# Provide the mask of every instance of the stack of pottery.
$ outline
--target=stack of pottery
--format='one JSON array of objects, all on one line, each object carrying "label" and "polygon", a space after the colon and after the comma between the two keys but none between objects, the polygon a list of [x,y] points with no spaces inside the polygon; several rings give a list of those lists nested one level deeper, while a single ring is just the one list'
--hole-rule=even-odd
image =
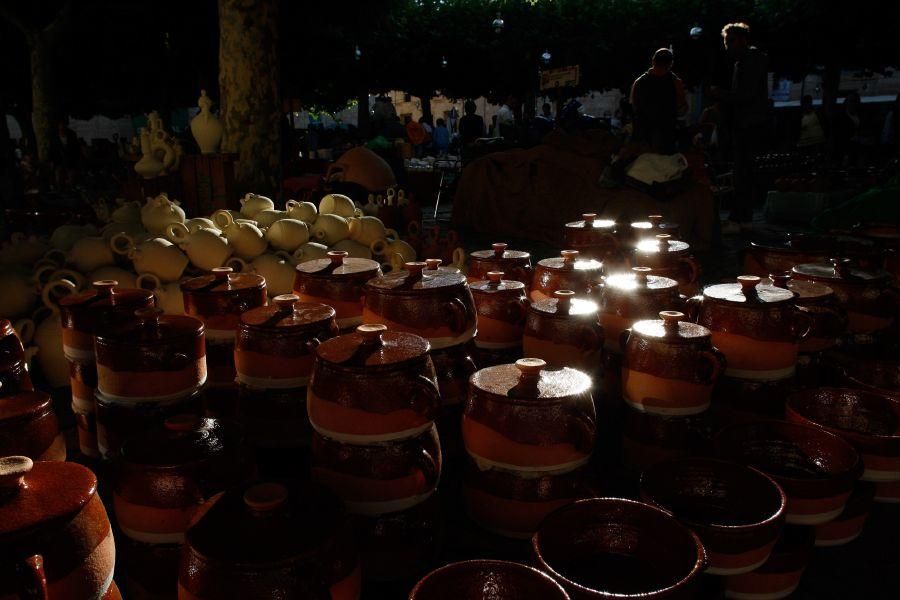
[{"label": "stack of pottery", "polygon": [[595,301],[577,298],[572,290],[555,290],[550,298],[532,302],[527,309],[522,344],[524,354],[530,357],[538,358],[555,367],[570,366],[591,373],[599,372],[602,365],[605,332],[598,319],[598,307]]},{"label": "stack of pottery", "polygon": [[525,358],[514,363],[481,369],[472,378],[462,421],[463,440],[468,457],[464,480],[464,498],[468,514],[484,528],[507,537],[528,538],[536,531],[541,521],[554,510],[577,499],[594,495],[587,466],[596,442],[596,415],[590,391],[592,381],[586,374],[571,368],[549,369],[543,359]]},{"label": "stack of pottery", "polygon": [[97,371],[96,411],[97,443],[100,457],[111,459],[130,437],[164,421],[168,417],[183,413],[200,414],[202,410],[201,393],[207,378],[206,350],[204,324],[199,320],[189,316],[163,315],[158,307],[136,310],[136,318],[113,324],[95,332]]},{"label": "stack of pottery", "polygon": [[415,574],[425,566],[437,550],[439,516],[435,494],[441,474],[442,459],[439,440],[434,421],[440,405],[440,396],[427,340],[413,334],[388,330],[383,324],[360,325],[354,333],[342,335],[322,343],[315,349],[316,358],[307,398],[309,419],[314,430],[312,442],[312,471],[314,479],[339,495],[352,514],[361,546],[363,571],[366,578],[377,580],[395,579]]},{"label": "stack of pottery", "polygon": [[229,416],[233,414],[236,402],[237,390],[235,384],[236,373],[234,360],[235,340],[241,316],[244,312],[265,305],[267,300],[265,279],[259,275],[251,273],[233,273],[230,267],[213,268],[212,273],[187,280],[181,283],[186,313],[204,322],[207,345],[210,392],[207,409],[214,414]]},{"label": "stack of pottery", "polygon": [[501,271],[487,271],[485,280],[470,281],[470,287],[477,311],[477,332],[475,338],[475,345],[479,352],[479,364],[486,366],[490,364],[501,364],[521,357],[524,326],[528,303],[524,284],[519,281],[504,279],[505,273]]},{"label": "stack of pottery", "polygon": [[789,234],[785,237],[774,240],[762,240],[754,241],[740,253],[741,267],[744,273],[765,277],[770,273],[788,271],[799,264],[828,262],[831,257],[838,255],[852,258],[858,262],[860,267],[869,270],[877,268],[881,263],[881,257],[873,245],[857,238],[840,238],[803,234]]},{"label": "stack of pottery", "polygon": [[10,395],[22,391],[30,391],[34,389],[26,364],[24,348],[11,322],[6,319],[0,319],[0,397]]},{"label": "stack of pottery", "polygon": [[59,301],[64,353],[69,365],[73,412],[76,416],[79,444],[82,454],[89,457],[98,457],[95,412],[95,395],[97,387],[97,372],[94,335],[105,328],[133,319],[135,310],[154,307],[154,293],[140,289],[119,288],[115,280],[93,281],[93,290],[66,296]]},{"label": "stack of pottery", "polygon": [[604,264],[597,260],[590,258],[581,258],[579,250],[562,250],[559,257],[540,260],[535,269],[530,288],[529,297],[534,302],[552,297],[553,292],[560,289],[574,291],[579,298],[591,298],[602,285],[602,277],[604,273]]},{"label": "stack of pottery", "polygon": [[346,251],[329,251],[326,258],[307,261],[297,265],[294,292],[302,302],[326,304],[335,309],[337,326],[343,331],[351,331],[362,323],[363,308],[366,282],[381,275],[380,264],[372,260],[361,258],[351,258]]},{"label": "stack of pottery", "polygon": [[697,294],[700,274],[700,266],[696,259],[691,255],[690,245],[685,242],[672,239],[669,234],[659,234],[654,238],[642,240],[636,244],[633,254],[633,263],[639,267],[649,267],[652,275],[667,277],[678,282],[680,293],[689,296]]},{"label": "stack of pottery", "polygon": [[0,456],[21,455],[36,461],[66,461],[66,446],[50,396],[42,391],[20,391],[11,395],[6,395],[0,398]]},{"label": "stack of pottery", "polygon": [[476,599],[495,590],[517,600],[569,600],[569,596],[552,578],[538,570],[522,564],[496,560],[467,560],[446,565],[433,571],[421,579],[410,593],[409,600],[448,600],[469,598]]},{"label": "stack of pottery", "polygon": [[508,250],[507,243],[494,243],[491,250],[483,250],[470,253],[467,274],[469,284],[486,279],[488,272],[495,271],[503,272],[506,279],[521,282],[527,287],[531,285],[534,270],[532,266],[530,253],[516,250]]},{"label": "stack of pottery", "polygon": [[615,221],[598,219],[596,214],[592,213],[582,214],[582,220],[565,224],[565,247],[579,251],[585,257],[601,261],[608,267],[624,267],[626,261],[620,247],[620,240],[617,234],[618,226]]},{"label": "stack of pottery", "polygon": [[306,397],[317,345],[339,334],[334,309],[324,304],[300,302],[296,295],[288,294],[274,297],[271,304],[246,311],[241,316],[235,344],[235,363],[239,390],[237,416],[246,429],[248,437],[255,447],[283,449],[309,446],[311,432],[306,411]]},{"label": "stack of pottery", "polygon": [[618,233],[623,247],[632,248],[641,241],[654,238],[657,234],[667,234],[677,239],[679,235],[679,228],[678,224],[664,221],[663,215],[649,215],[645,221],[636,221],[631,223],[629,228],[619,228]]}]

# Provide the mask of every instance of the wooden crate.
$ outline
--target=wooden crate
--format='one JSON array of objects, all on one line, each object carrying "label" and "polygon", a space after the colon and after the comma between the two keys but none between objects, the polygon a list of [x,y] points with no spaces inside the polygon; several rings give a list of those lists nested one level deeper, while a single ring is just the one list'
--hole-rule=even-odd
[{"label": "wooden crate", "polygon": [[219,209],[238,208],[238,195],[235,187],[234,170],[237,154],[205,154],[185,156],[181,165],[182,195],[179,199],[188,216],[206,216]]}]

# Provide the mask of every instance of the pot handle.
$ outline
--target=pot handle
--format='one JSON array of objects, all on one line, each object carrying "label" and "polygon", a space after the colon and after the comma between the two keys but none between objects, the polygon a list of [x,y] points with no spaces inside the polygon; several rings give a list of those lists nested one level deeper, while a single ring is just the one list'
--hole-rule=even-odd
[{"label": "pot handle", "polygon": [[66,261],[66,254],[62,250],[53,248],[49,250],[44,254],[42,258],[48,260],[57,264],[57,266],[62,266]]},{"label": "pot handle", "polygon": [[464,268],[467,256],[465,251],[462,247],[458,247],[453,250],[452,255],[452,265],[462,270]]},{"label": "pot handle", "polygon": [[435,381],[424,375],[420,374],[413,380],[417,385],[424,389],[426,394],[431,398],[432,405],[430,413],[433,414],[440,408],[442,401],[439,388]]},{"label": "pot handle", "polygon": [[317,347],[320,345],[321,341],[316,337],[314,337],[304,342],[304,347],[309,353],[314,354]]},{"label": "pot handle", "polygon": [[701,351],[701,355],[711,366],[711,373],[707,383],[713,384],[725,369],[727,364],[725,354],[714,347],[713,349]]},{"label": "pot handle", "polygon": [[683,304],[684,305],[683,310],[688,320],[692,322],[697,322],[699,317],[700,310],[703,300],[703,295],[698,295],[686,299]]},{"label": "pot handle", "polygon": [[418,237],[421,233],[421,224],[417,221],[410,221],[407,226],[407,230],[408,234],[412,237]]},{"label": "pot handle", "polygon": [[18,593],[23,600],[49,600],[49,595],[46,575],[44,570],[43,557],[39,554],[35,554],[23,560],[16,565],[19,578],[18,585]]},{"label": "pot handle", "polygon": [[19,319],[14,325],[14,328],[22,344],[27,345],[33,338],[35,331],[35,322],[31,319]]},{"label": "pot handle", "polygon": [[166,237],[172,242],[179,245],[187,242],[190,232],[188,228],[185,224],[176,222],[168,225],[166,229]]},{"label": "pot handle", "polygon": [[[146,272],[137,276],[136,281],[136,286],[141,289],[149,289],[157,292],[162,289],[162,283],[158,276],[150,272]],[[145,280],[152,283],[152,288],[145,288],[144,285]]]},{"label": "pot handle", "polygon": [[42,288],[51,280],[51,274],[60,267],[50,264],[45,264],[34,270],[34,280],[39,290]]},{"label": "pot handle", "polygon": [[292,265],[296,265],[296,262],[292,254],[284,250],[279,250],[275,252],[274,251],[274,255],[284,260],[288,263]]},{"label": "pot handle", "polygon": [[379,256],[383,256],[387,249],[387,241],[384,239],[376,239],[370,244],[369,248],[373,255]]},{"label": "pot handle", "polygon": [[50,282],[43,288],[41,295],[44,305],[54,313],[59,312],[58,301],[54,301],[52,294],[58,289],[65,290],[64,296],[73,293],[77,290],[77,285],[66,279],[58,279]]},{"label": "pot handle", "polygon": [[212,214],[212,218],[213,222],[221,229],[223,230],[233,225],[234,223],[234,219],[232,215],[227,210],[221,209]]},{"label": "pot handle", "polygon": [[447,306],[450,312],[450,317],[451,329],[455,332],[464,333],[468,317],[466,307],[460,299],[456,298],[452,298],[448,301]]},{"label": "pot handle", "polygon": [[119,232],[110,239],[110,246],[113,252],[120,255],[131,257],[133,252],[136,248],[135,240],[125,232]]},{"label": "pot handle", "polygon": [[390,228],[386,228],[384,237],[388,241],[396,241],[400,239],[399,233],[394,229]]},{"label": "pot handle", "polygon": [[631,334],[631,328],[623,330],[619,337],[618,342],[620,350],[624,354],[626,346]]},{"label": "pot handle", "polygon": [[250,272],[249,264],[245,260],[238,257],[231,257],[226,261],[225,266],[232,268],[235,273],[246,272]]},{"label": "pot handle", "polygon": [[285,206],[285,210],[288,211],[292,208],[299,206],[300,203],[296,200],[292,199],[290,199],[286,201]]},{"label": "pot handle", "polygon": [[805,339],[809,334],[813,325],[813,319],[806,307],[796,306],[791,325],[791,332],[797,341]]},{"label": "pot handle", "polygon": [[695,258],[691,257],[683,257],[679,259],[679,262],[685,264],[688,269],[690,274],[688,283],[693,284],[698,281],[700,272],[700,268],[698,263]]},{"label": "pot handle", "polygon": [[85,276],[72,269],[65,268],[61,269],[57,269],[52,275],[52,280],[66,279],[75,285],[77,290],[80,290],[84,288],[87,282]]}]

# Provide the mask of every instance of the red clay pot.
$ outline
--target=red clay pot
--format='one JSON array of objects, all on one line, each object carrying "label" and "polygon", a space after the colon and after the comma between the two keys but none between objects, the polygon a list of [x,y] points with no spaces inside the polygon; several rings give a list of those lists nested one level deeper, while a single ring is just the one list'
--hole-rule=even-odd
[{"label": "red clay pot", "polygon": [[652,274],[673,279],[678,282],[679,292],[689,296],[698,293],[698,284],[700,273],[700,266],[697,260],[691,254],[690,245],[685,242],[672,239],[669,234],[660,234],[651,239],[645,239],[636,245],[633,255],[633,261],[636,266],[649,267]]},{"label": "red clay pot", "polygon": [[900,399],[900,361],[874,356],[858,356],[848,353],[841,353],[833,352],[828,355],[828,362],[839,370],[842,376],[839,380],[848,387],[853,387],[866,390]]},{"label": "red clay pot", "polygon": [[569,366],[591,372],[599,371],[602,363],[605,332],[598,320],[598,305],[593,301],[574,298],[575,294],[570,290],[556,290],[551,298],[531,303],[527,313],[523,338],[523,353],[528,356],[543,359],[549,364],[557,366]]},{"label": "red clay pot", "polygon": [[727,361],[726,376],[756,381],[775,381],[790,378],[795,372],[800,341],[807,335],[813,320],[796,308],[793,292],[760,283],[760,278],[755,276],[740,276],[737,283],[712,285],[705,288],[702,295],[689,299],[687,308],[696,322],[712,330],[712,344],[725,354]]},{"label": "red clay pot", "polygon": [[0,398],[0,456],[23,455],[35,461],[66,461],[66,445],[49,395],[40,391],[31,391]]},{"label": "red clay pot", "polygon": [[728,459],[757,468],[771,477],[781,486],[787,496],[786,523],[798,525],[816,525],[833,520],[842,512],[859,476],[862,472],[862,462],[856,450],[841,438],[816,427],[779,421],[764,421],[757,423],[730,426],[723,429],[716,438],[716,456]]},{"label": "red clay pot", "polygon": [[531,261],[531,253],[515,250],[508,250],[506,243],[494,243],[491,250],[483,250],[470,253],[467,275],[469,283],[486,279],[488,272],[495,271],[503,272],[508,280],[519,281],[527,287],[531,285],[534,270]]},{"label": "red clay pot", "polygon": [[617,232],[619,228],[618,224],[611,220],[600,220],[595,213],[582,214],[582,220],[565,224],[565,246],[578,251],[585,257],[611,264],[621,265],[625,262],[620,246],[620,240]]},{"label": "red clay pot", "polygon": [[263,388],[239,384],[236,411],[236,419],[243,427],[248,440],[256,448],[266,448],[276,450],[309,448],[312,430],[306,408],[307,388]]},{"label": "red clay pot", "polygon": [[835,520],[815,526],[815,547],[831,547],[844,545],[853,541],[861,534],[867,520],[874,501],[876,484],[858,481],[851,494],[842,513]]},{"label": "red clay pot", "polygon": [[624,331],[630,328],[637,321],[657,318],[660,311],[681,310],[683,303],[675,280],[650,274],[650,269],[646,267],[635,267],[628,273],[619,273],[607,276],[599,293],[598,302],[600,311],[599,319],[606,336],[605,349],[617,355],[623,351],[620,342]]},{"label": "red clay pot", "polygon": [[812,319],[812,323],[809,334],[800,342],[800,353],[804,354],[819,353],[834,347],[847,332],[848,320],[846,313],[839,305],[832,289],[826,285],[817,282],[791,279],[791,272],[771,273],[768,282],[777,287],[790,290],[795,294],[795,304]]},{"label": "red clay pot", "polygon": [[234,357],[238,382],[248,386],[260,388],[298,388],[307,386],[312,372],[315,349],[321,342],[336,336],[339,332],[335,319],[335,309],[325,304],[299,302],[298,295],[288,294],[272,298],[272,304],[247,311],[241,315],[241,322],[237,333]]},{"label": "red clay pot", "polygon": [[602,278],[604,271],[603,263],[597,260],[580,258],[579,250],[563,250],[560,257],[543,259],[537,263],[530,287],[529,299],[533,302],[552,298],[555,290],[571,290],[580,298],[593,297],[602,284]]},{"label": "red clay pot", "polygon": [[880,264],[878,253],[872,245],[851,240],[841,240],[831,237],[803,234],[789,234],[783,239],[753,242],[739,254],[742,266],[742,272],[762,277],[775,272],[789,271],[797,264],[827,262],[828,258],[836,255],[851,256],[870,269]]},{"label": "red clay pot", "polygon": [[657,235],[662,234],[667,234],[676,239],[679,237],[679,228],[678,224],[664,221],[663,215],[649,215],[645,221],[640,221],[632,222],[629,228],[619,228],[619,236],[622,241],[622,245],[627,248],[633,248],[636,244],[645,239],[653,238]]},{"label": "red clay pot", "polygon": [[690,415],[705,411],[709,406],[714,384],[725,367],[725,356],[710,343],[711,332],[704,327],[684,320],[685,314],[675,311],[660,311],[660,320],[639,321],[632,327],[625,346],[622,367],[623,400],[638,411],[662,415]]},{"label": "red clay pot", "polygon": [[595,498],[572,503],[552,513],[544,520],[531,541],[538,566],[563,586],[573,600],[685,598],[693,598],[698,578],[707,564],[706,552],[698,536],[661,509],[642,503],[618,498]]},{"label": "red clay pot", "polygon": [[776,482],[758,470],[731,462],[702,458],[685,458],[655,465],[642,474],[640,485],[642,499],[668,511],[698,534],[710,558],[707,573],[717,575],[736,575],[752,571],[764,564],[781,532],[784,521],[786,497]]},{"label": "red clay pot", "polygon": [[522,600],[569,600],[569,596],[562,587],[547,575],[533,568],[517,563],[494,560],[469,560],[449,564],[431,572],[420,580],[410,593],[409,600],[454,600],[483,598],[485,594],[491,594],[495,597]]},{"label": "red clay pot", "polygon": [[208,504],[185,534],[178,584],[178,599],[185,600],[240,598],[300,598],[340,600],[359,599],[361,586],[358,556],[349,525],[339,499],[314,485],[289,483],[262,483],[230,490]]},{"label": "red clay pot", "polygon": [[489,350],[503,350],[521,347],[526,312],[529,304],[526,295],[525,285],[521,281],[504,280],[505,273],[498,271],[489,271],[486,275],[487,280],[470,282],[470,287],[476,308],[478,329],[475,339],[476,347]]},{"label": "red clay pot", "polygon": [[767,561],[753,572],[727,577],[725,583],[725,597],[743,600],[776,600],[790,596],[797,588],[807,565],[812,558],[815,539],[815,529],[808,527],[787,526],[774,547]]},{"label": "red clay pot", "polygon": [[21,341],[18,336],[10,321],[6,319],[0,319],[0,397],[26,391],[33,391],[34,387],[27,369],[24,355],[24,351]]},{"label": "red clay pot", "polygon": [[294,292],[303,302],[320,303],[332,306],[335,310],[338,327],[343,331],[351,330],[363,322],[363,307],[365,300],[364,285],[371,279],[382,275],[380,266],[376,261],[359,258],[349,258],[346,251],[329,251],[328,258],[309,261],[296,265],[297,272],[294,285]]},{"label": "red clay pot", "polygon": [[708,412],[692,416],[678,416],[670,417],[644,413],[629,409],[624,412],[622,435],[623,461],[627,475],[637,480],[642,472],[655,464],[679,458],[708,455],[713,420]]},{"label": "red clay pot", "polygon": [[107,515],[97,491],[97,479],[93,473],[81,465],[63,462],[35,462],[23,456],[0,457],[0,597],[59,599],[94,598],[121,598],[112,580],[115,562],[115,543]]}]

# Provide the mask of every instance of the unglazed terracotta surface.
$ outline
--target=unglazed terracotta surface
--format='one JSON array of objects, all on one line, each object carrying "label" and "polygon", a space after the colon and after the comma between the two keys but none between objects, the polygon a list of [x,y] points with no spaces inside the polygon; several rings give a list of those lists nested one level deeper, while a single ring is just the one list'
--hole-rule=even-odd
[{"label": "unglazed terracotta surface", "polygon": [[529,295],[530,300],[534,302],[550,298],[555,290],[571,290],[580,298],[592,297],[601,285],[604,271],[603,263],[597,260],[589,258],[581,258],[578,250],[563,250],[560,257],[544,259],[538,262],[532,280]]},{"label": "unglazed terracotta surface", "polygon": [[623,261],[623,254],[620,247],[620,239],[617,234],[619,226],[614,220],[600,219],[593,213],[582,214],[582,220],[566,223],[564,230],[566,247],[580,252],[584,257],[598,260],[606,263],[620,265]]},{"label": "unglazed terracotta surface", "polygon": [[521,346],[528,301],[526,295],[525,285],[519,281],[504,279],[505,273],[498,271],[486,272],[486,280],[470,282],[470,287],[476,308],[478,329],[475,341],[477,347],[492,350],[501,350]]},{"label": "unglazed terracotta surface", "polygon": [[362,323],[362,316],[365,292],[364,287],[367,281],[382,274],[380,266],[377,262],[368,259],[348,257],[348,253],[343,251],[328,251],[328,258],[307,261],[297,265],[297,273],[294,285],[294,291],[303,302],[324,303],[335,308],[338,326],[343,330],[351,329]]},{"label": "unglazed terracotta surface", "polygon": [[469,283],[486,279],[488,271],[499,271],[505,273],[505,279],[522,282],[526,287],[530,286],[534,270],[531,261],[531,255],[527,252],[507,249],[507,243],[494,243],[491,250],[483,250],[470,253],[467,274]]},{"label": "unglazed terracotta surface", "polygon": [[66,461],[65,441],[61,433],[57,416],[53,409],[51,398],[46,393],[38,391],[27,391],[0,398],[0,456],[22,455],[36,461]]},{"label": "unglazed terracotta surface", "polygon": [[570,290],[556,290],[551,298],[532,303],[528,310],[523,337],[523,353],[527,356],[539,358],[554,366],[569,366],[591,372],[597,371],[601,368],[605,333],[598,320],[598,307],[594,301],[575,298],[575,293]]},{"label": "unglazed terracotta surface", "polygon": [[694,295],[698,290],[698,282],[700,275],[700,266],[697,260],[691,254],[690,245],[685,242],[672,239],[669,234],[658,234],[652,239],[644,239],[636,244],[633,255],[633,262],[635,266],[650,268],[653,275],[671,278],[678,282],[680,293],[687,295]]},{"label": "unglazed terracotta surface", "polygon": [[600,322],[604,329],[606,351],[618,354],[622,352],[621,340],[624,331],[632,326],[636,321],[656,318],[660,311],[682,310],[683,300],[679,295],[677,284],[675,280],[650,274],[650,269],[646,267],[636,267],[628,271],[611,274],[606,276],[598,298]]}]

